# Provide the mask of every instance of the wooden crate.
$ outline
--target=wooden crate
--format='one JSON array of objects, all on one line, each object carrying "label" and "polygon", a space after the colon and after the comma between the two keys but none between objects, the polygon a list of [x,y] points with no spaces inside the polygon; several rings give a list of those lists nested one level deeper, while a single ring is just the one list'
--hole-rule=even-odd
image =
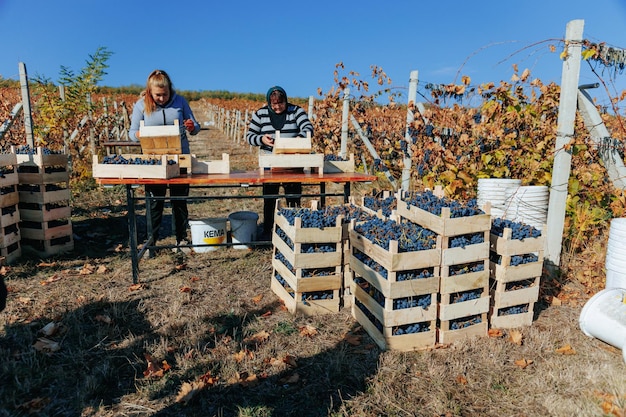
[{"label": "wooden crate", "polygon": [[4,259],[4,264],[11,264],[21,257],[22,254],[21,241],[18,241],[6,247],[0,247],[0,254]]},{"label": "wooden crate", "polygon": [[[365,279],[357,276],[354,278],[360,280],[352,285],[353,292],[356,299],[363,303],[374,316],[386,327],[403,325],[428,321],[434,321],[437,317],[437,291],[433,292],[423,293],[419,290],[415,292],[420,294],[407,294],[397,298],[417,298],[430,296],[431,302],[427,308],[423,308],[419,306],[394,309],[394,303],[397,299],[386,297],[382,298],[379,296],[377,301],[372,295],[372,290],[377,291],[376,287]],[[382,291],[378,293],[382,296]]]},{"label": "wooden crate", "polygon": [[0,207],[3,208],[15,206],[19,203],[19,194],[17,188],[17,184],[13,184],[8,186],[0,187]]},{"label": "wooden crate", "polygon": [[[16,153],[16,157],[18,177],[18,183],[23,184],[44,184],[65,182],[69,182],[69,156],[66,154],[47,154],[43,147],[37,147],[34,153],[26,154]],[[16,149],[13,145],[12,152],[16,152]]]},{"label": "wooden crate", "polygon": [[349,159],[344,161],[336,160],[324,160],[324,165],[323,169],[324,173],[337,173],[344,172],[351,173],[355,172],[355,167],[354,154],[350,154]]},{"label": "wooden crate", "polygon": [[192,155],[191,160],[191,172],[194,174],[228,174],[230,171],[230,165],[229,154],[223,152],[222,156],[222,160],[201,161],[196,158],[195,155]]},{"label": "wooden crate", "polygon": [[303,245],[307,245],[312,243],[306,243],[294,242],[292,249],[275,231],[272,238],[272,242],[274,246],[274,252],[279,251],[289,262],[294,268],[299,269],[305,268],[305,269],[333,267],[337,266],[341,267],[342,262],[341,241],[335,242],[319,242],[330,246],[334,246],[336,250],[334,251],[323,252],[303,253],[301,249]]},{"label": "wooden crate", "polygon": [[[452,275],[449,269],[460,265],[443,265],[440,283],[439,323],[438,342],[443,343],[450,343],[467,337],[486,336],[488,325],[488,314],[490,303],[488,259],[484,259],[471,264],[477,265],[482,263],[484,270]],[[481,291],[480,297],[466,301],[454,302],[453,295],[469,291]],[[454,324],[463,321],[469,322],[466,326],[459,328],[454,328]],[[476,323],[470,322],[471,318],[478,318],[481,320]]]},{"label": "wooden crate", "polygon": [[31,251],[37,253],[40,257],[44,258],[63,253],[71,252],[74,248],[74,242],[72,234],[59,237],[54,239],[46,240],[31,239],[23,238],[21,242],[24,248],[27,248]]},{"label": "wooden crate", "polygon": [[441,244],[440,241],[435,249],[424,250],[417,252],[398,252],[398,241],[390,241],[388,250],[372,242],[366,237],[358,233],[354,230],[355,222],[352,221],[349,232],[349,238],[351,246],[367,255],[389,271],[401,271],[414,270],[434,266],[439,266],[441,257]]},{"label": "wooden crate", "polygon": [[332,298],[328,299],[313,299],[309,297],[310,293],[304,292],[295,292],[281,276],[274,271],[272,275],[271,284],[271,289],[280,299],[284,304],[288,311],[295,315],[300,314],[307,316],[332,313],[338,312],[340,307],[340,293],[339,289],[333,290],[328,290],[327,293],[332,294]]},{"label": "wooden crate", "polygon": [[15,153],[7,153],[5,154],[0,154],[0,187],[4,187],[13,185],[19,183],[17,169],[17,159]]},{"label": "wooden crate", "polygon": [[20,232],[23,239],[39,240],[46,241],[53,240],[67,236],[72,236],[72,224],[70,219],[63,219],[61,220],[55,220],[43,222],[25,221],[20,221]]},{"label": "wooden crate", "polygon": [[[290,224],[286,217],[281,214],[281,201],[277,199],[275,213],[275,225],[274,234],[276,230],[276,226],[280,227],[291,240],[294,244],[299,243],[299,244],[308,243],[312,244],[317,243],[340,243],[342,239],[342,219],[338,216],[334,227],[329,227],[320,228],[312,227],[303,227],[301,217],[295,217],[293,226]],[[303,210],[300,208],[287,208],[287,210]],[[310,210],[317,210],[314,206]]]},{"label": "wooden crate", "polygon": [[19,202],[26,203],[41,204],[41,205],[53,203],[69,201],[71,197],[71,190],[68,188],[61,187],[55,184],[19,184],[17,187],[18,190]]},{"label": "wooden crate", "polygon": [[488,326],[487,313],[483,313],[477,316],[481,321],[458,329],[451,329],[439,328],[437,338],[439,343],[444,344],[452,343],[469,338],[480,337],[486,337],[488,334]]},{"label": "wooden crate", "polygon": [[181,134],[178,120],[174,120],[174,125],[154,126],[144,126],[144,120],[140,121],[139,138],[143,154],[149,155],[178,154],[182,154]]},{"label": "wooden crate", "polygon": [[[119,164],[106,164],[102,163],[102,159],[97,155],[93,155],[92,176],[95,178],[133,178],[142,179],[146,178],[159,179],[168,179],[180,176],[180,166],[177,162],[173,164],[168,163],[169,159],[177,161],[177,155],[162,155],[159,157],[161,161],[161,165]],[[140,158],[145,160],[154,158],[149,155],[121,155],[127,158]]]},{"label": "wooden crate", "polygon": [[5,227],[19,222],[21,218],[20,213],[18,209],[18,205],[11,205],[13,206],[4,207],[0,208],[0,227]]},{"label": "wooden crate", "polygon": [[[356,276],[363,278],[381,292],[385,298],[394,299],[410,296],[416,296],[438,292],[440,283],[439,270],[438,266],[434,267],[425,263],[415,268],[399,271],[391,271],[387,269],[387,278],[386,278],[356,257],[353,252],[350,259],[350,268]],[[407,271],[416,270],[433,267],[433,277],[399,281],[397,279],[398,274]],[[412,252],[414,258],[420,258],[420,252]],[[377,262],[374,258],[371,258]]]},{"label": "wooden crate", "polygon": [[19,209],[19,218],[25,221],[44,222],[71,217],[71,207],[68,200],[64,202],[48,204],[32,203],[26,203],[22,202],[18,205]]},{"label": "wooden crate", "polygon": [[402,192],[396,193],[397,203],[396,211],[399,216],[407,219],[444,237],[460,235],[486,231],[491,229],[491,223],[490,206],[487,205],[482,208],[485,214],[479,214],[472,216],[456,217],[452,219],[449,207],[443,207],[441,211],[441,215],[437,215],[410,204],[403,200]]},{"label": "wooden crate", "polygon": [[520,307],[525,306],[528,311],[514,314],[503,314],[499,313],[499,309],[507,309],[507,307],[500,307],[492,306],[490,313],[490,326],[493,328],[500,328],[507,329],[523,327],[532,325],[534,314],[534,303],[525,304],[516,306],[508,306],[511,307]]},{"label": "wooden crate", "polygon": [[311,134],[308,131],[306,137],[285,138],[280,136],[280,131],[276,131],[274,140],[273,153],[278,155],[279,154],[310,154],[312,150]]},{"label": "wooden crate", "polygon": [[292,270],[277,258],[272,258],[272,265],[275,272],[279,274],[296,293],[303,293],[341,289],[342,279],[341,266],[331,267],[332,272],[327,275],[319,275],[307,276],[306,268],[299,268]]},{"label": "wooden crate", "polygon": [[324,159],[324,155],[319,153],[311,154],[279,154],[267,153],[261,149],[258,154],[259,162],[260,174],[265,176],[265,169],[282,168],[294,168],[311,169],[316,168],[319,176],[323,176]]},{"label": "wooden crate", "polygon": [[21,240],[21,235],[20,230],[17,223],[13,223],[5,226],[0,227],[0,247],[7,248]]},{"label": "wooden crate", "polygon": [[[542,275],[543,270],[545,237],[541,236],[534,238],[526,238],[522,240],[512,239],[512,230],[509,228],[504,228],[502,237],[494,234],[490,234],[490,250],[495,257],[500,257],[500,263],[490,261],[490,274],[491,278],[499,281],[507,282],[518,281],[524,279],[537,277]],[[537,262],[531,262],[514,266],[510,265],[512,256],[521,256],[532,253],[538,257]]]},{"label": "wooden crate", "polygon": [[435,325],[435,321],[429,321],[420,323],[416,322],[411,324],[420,324],[429,326],[428,330],[420,332],[403,334],[396,334],[397,327],[391,326],[384,326],[364,304],[355,296],[351,309],[353,316],[382,350],[392,350],[404,352],[420,350],[432,347],[436,344],[437,331]]}]

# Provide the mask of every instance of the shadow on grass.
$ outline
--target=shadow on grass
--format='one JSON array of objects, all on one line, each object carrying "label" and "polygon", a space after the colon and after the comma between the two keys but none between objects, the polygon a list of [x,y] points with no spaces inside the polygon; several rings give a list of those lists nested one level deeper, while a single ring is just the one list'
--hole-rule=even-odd
[{"label": "shadow on grass", "polygon": [[[255,368],[255,382],[222,381],[201,391],[186,404],[173,402],[183,383],[196,380],[208,371],[217,376],[221,375],[224,365],[219,359],[195,364],[183,373],[170,372],[162,382],[152,383],[143,376],[146,369],[145,349],[163,342],[164,328],[157,332],[144,317],[142,304],[149,301],[144,299],[124,302],[95,302],[64,313],[62,317],[40,317],[28,322],[7,325],[0,337],[0,400],[0,416],[54,415],[67,416],[99,415],[97,410],[128,410],[128,404],[123,404],[125,396],[145,390],[151,398],[143,398],[142,403],[161,401],[172,404],[157,412],[149,412],[148,408],[131,413],[138,415],[171,416],[191,415],[204,416],[325,416],[340,406],[342,401],[365,390],[368,378],[376,372],[380,350],[373,344],[354,346],[344,341],[308,357],[298,356],[297,346],[288,346],[289,340],[274,340],[278,347],[271,353],[280,358],[288,353],[296,356],[297,365],[272,375],[270,366],[264,363]],[[248,309],[243,315],[225,314],[200,318],[213,330],[194,343],[208,353],[232,337],[236,346],[255,352],[260,346],[245,340],[245,335],[250,333],[249,326],[269,310],[278,311],[280,303],[275,301],[256,309]],[[272,337],[280,338],[281,333],[298,331],[295,318],[273,325]],[[38,351],[33,347],[42,338],[57,341],[61,349],[53,352]],[[50,322],[60,323],[59,332],[47,337],[41,335],[41,329]],[[181,368],[173,353],[164,358],[174,369]],[[355,325],[352,331],[363,332]]]},{"label": "shadow on grass", "polygon": [[[2,358],[0,369],[0,397],[3,404],[0,408],[0,416],[23,416],[35,414],[42,415],[81,416],[85,405],[109,406],[115,404],[121,396],[135,391],[135,381],[146,363],[141,353],[144,343],[150,343],[157,337],[140,311],[140,300],[126,302],[95,302],[65,313],[61,317],[37,317],[28,322],[6,325],[0,339],[0,354]],[[47,324],[54,322],[58,324],[57,332],[46,337],[41,331]],[[43,346],[42,350],[36,349],[39,345]]]}]

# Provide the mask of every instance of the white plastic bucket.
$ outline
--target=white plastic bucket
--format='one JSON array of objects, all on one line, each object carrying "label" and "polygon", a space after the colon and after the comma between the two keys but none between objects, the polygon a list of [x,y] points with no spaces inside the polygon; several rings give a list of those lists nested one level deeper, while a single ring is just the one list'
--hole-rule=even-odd
[{"label": "white plastic bucket", "polygon": [[[215,244],[221,244],[226,242],[226,229],[227,219],[223,218],[205,218],[207,219],[189,220],[190,229],[191,229],[192,242],[194,245]],[[215,250],[222,246],[206,246],[202,247],[194,247],[195,252],[201,253]]]},{"label": "white plastic bucket", "polygon": [[518,187],[512,187],[507,189],[507,201],[509,204],[506,214],[506,219],[531,225],[539,230],[543,229],[544,225],[547,221],[547,216],[549,201],[549,188],[546,186],[522,186]]},{"label": "white plastic bucket", "polygon": [[626,288],[626,243],[624,239],[626,236],[626,218],[616,218],[611,220],[606,256],[605,260],[606,278],[605,288]]},{"label": "white plastic bucket", "polygon": [[518,188],[521,184],[521,179],[485,178],[478,178],[477,195],[477,202],[480,207],[484,206],[486,202],[490,202],[491,208],[491,214],[492,218],[504,218],[507,209],[506,192],[507,188]]},{"label": "white plastic bucket", "polygon": [[623,288],[626,284],[626,273],[622,272],[625,270],[617,271],[608,267],[606,269],[606,280],[605,287],[606,289],[617,288]]},{"label": "white plastic bucket", "polygon": [[621,349],[626,363],[626,289],[620,288],[607,288],[599,292],[589,299],[582,309],[579,320],[579,326],[585,335],[596,338],[617,348]]},{"label": "white plastic bucket", "polygon": [[[234,212],[229,215],[228,219],[230,223],[231,235],[232,243],[251,242],[255,241],[257,236],[257,223],[259,217],[257,213],[248,211],[241,211],[237,212]],[[238,249],[247,249],[250,247],[244,244],[240,245],[233,245],[233,248]]]}]

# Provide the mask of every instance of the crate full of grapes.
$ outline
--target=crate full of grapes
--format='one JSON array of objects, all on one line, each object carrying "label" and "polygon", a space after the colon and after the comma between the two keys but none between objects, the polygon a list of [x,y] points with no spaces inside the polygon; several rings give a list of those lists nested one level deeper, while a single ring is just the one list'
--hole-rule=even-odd
[{"label": "crate full of grapes", "polygon": [[280,201],[276,201],[275,222],[272,240],[274,246],[272,263],[273,267],[272,289],[283,301],[290,311],[311,314],[338,310],[340,303],[340,291],[342,284],[342,217],[329,215],[330,213],[324,209],[317,209],[317,205],[314,201],[311,208],[295,207],[281,207]]},{"label": "crate full of grapes", "polygon": [[400,223],[392,220],[375,218],[358,224],[356,222],[352,223],[349,233],[351,247],[367,255],[389,271],[401,271],[412,270],[427,267],[436,267],[440,266],[441,248],[441,242],[435,234],[431,231],[411,222]]},{"label": "crate full of grapes", "polygon": [[490,275],[492,279],[505,282],[509,282],[541,276],[543,268],[543,258],[545,239],[540,230],[532,226],[499,218],[494,220],[490,235]]},{"label": "crate full of grapes", "polygon": [[370,194],[362,196],[361,199],[360,204],[364,211],[372,215],[385,219],[396,219],[394,214],[397,206],[397,199],[395,194],[388,190],[376,191],[376,190]]},{"label": "crate full of grapes", "polygon": [[18,184],[17,161],[16,155],[13,153],[5,153],[0,155],[0,187],[10,186],[13,185]]},{"label": "crate full of grapes", "polygon": [[161,155],[159,156],[149,155],[117,154],[101,157],[93,155],[92,174],[93,178],[117,178],[121,179],[125,178],[142,179],[168,179],[180,176],[180,165],[178,164],[177,155]]},{"label": "crate full of grapes", "polygon": [[340,173],[342,172],[351,173],[355,172],[355,167],[354,154],[350,154],[349,158],[342,158],[341,156],[331,155],[324,155],[324,164],[323,169],[324,173]]},{"label": "crate full of grapes", "polygon": [[477,204],[476,200],[470,200],[466,202],[461,202],[445,197],[437,197],[432,191],[428,190],[423,192],[396,192],[397,204],[396,213],[401,217],[409,220],[442,236],[451,236],[475,233],[490,230],[491,224],[490,206],[488,204],[481,208]]},{"label": "crate full of grapes", "polygon": [[69,156],[59,151],[53,151],[46,147],[34,147],[26,146],[12,146],[11,150],[16,156],[18,176],[18,182],[22,184],[41,184],[65,182],[69,181]]},{"label": "crate full of grapes", "polygon": [[[282,276],[279,270],[274,269],[272,275],[270,289],[277,295],[288,311],[295,315],[301,314],[307,316],[332,313],[338,312],[340,308],[340,289],[326,289],[314,291],[296,291]],[[317,279],[313,277],[310,279]]]},{"label": "crate full of grapes", "polygon": [[[403,314],[399,312],[390,316],[388,311],[380,308],[380,302],[374,300],[359,286],[356,290],[352,306],[352,315],[382,350],[413,351],[433,347],[436,343],[436,337],[437,333],[435,320],[422,320],[423,317],[412,315],[411,307]],[[422,303],[425,307],[418,307],[423,310],[430,309],[435,310],[435,307],[428,307],[433,296],[414,297],[409,302],[411,306],[415,304]],[[389,318],[390,324],[385,323],[384,313]],[[397,324],[390,323],[395,321]]]},{"label": "crate full of grapes", "polygon": [[488,321],[487,316],[490,304],[488,258],[473,262],[448,265],[442,265],[442,274],[440,282],[440,298],[438,318],[439,322],[438,342],[443,343],[450,343],[468,337],[487,335]]}]

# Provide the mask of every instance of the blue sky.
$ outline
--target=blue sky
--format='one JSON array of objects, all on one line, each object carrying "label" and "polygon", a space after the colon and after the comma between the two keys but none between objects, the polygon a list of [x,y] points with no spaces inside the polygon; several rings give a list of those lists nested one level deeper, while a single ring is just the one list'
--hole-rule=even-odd
[{"label": "blue sky", "polygon": [[[373,84],[369,74],[371,65],[381,67],[393,81],[393,87],[406,90],[411,70],[419,71],[420,89],[425,83],[443,84],[461,80],[459,75],[470,75],[473,84],[510,79],[513,64],[530,69],[533,76],[545,82],[554,81],[560,83],[562,68],[558,53],[549,53],[548,46],[564,38],[567,21],[584,19],[584,38],[626,49],[626,3],[622,0],[579,0],[473,1],[340,1],[318,0],[314,2],[290,1],[221,1],[191,0],[180,2],[157,0],[149,1],[123,0],[0,0],[0,31],[3,41],[0,75],[5,78],[19,79],[19,62],[25,62],[29,76],[39,75],[58,81],[61,65],[79,72],[98,47],[106,47],[112,54],[102,86],[143,85],[150,71],[158,67],[169,72],[177,90],[226,90],[236,92],[264,93],[270,85],[282,85],[290,96],[305,97],[316,94],[319,87],[326,93],[333,85],[333,72],[337,63],[343,62],[347,71],[356,71]],[[596,82],[594,77],[583,64],[580,83]],[[626,74],[618,74],[616,87],[626,88]]]}]

